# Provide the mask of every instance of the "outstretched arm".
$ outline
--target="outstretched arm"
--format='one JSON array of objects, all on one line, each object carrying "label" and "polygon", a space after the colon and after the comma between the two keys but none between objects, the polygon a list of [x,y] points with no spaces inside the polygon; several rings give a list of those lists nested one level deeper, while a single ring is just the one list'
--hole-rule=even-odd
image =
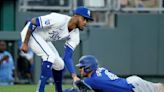
[{"label": "outstretched arm", "polygon": [[74,82],[78,80],[80,80],[77,76],[75,70],[72,58],[73,54],[73,49],[66,45],[65,46],[64,58],[63,58],[66,66],[69,72],[71,73],[71,77],[72,77]]},{"label": "outstretched arm", "polygon": [[39,19],[37,18],[32,18],[31,21],[30,21],[27,23],[28,27],[27,31],[24,42],[22,44],[21,50],[26,53],[27,53],[28,49],[28,44],[30,37],[32,33],[36,28],[38,26],[40,26]]}]

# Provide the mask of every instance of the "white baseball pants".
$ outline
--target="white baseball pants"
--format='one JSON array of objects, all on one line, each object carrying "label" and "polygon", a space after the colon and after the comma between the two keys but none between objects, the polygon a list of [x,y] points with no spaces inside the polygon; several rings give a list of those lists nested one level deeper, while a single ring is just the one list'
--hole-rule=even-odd
[{"label": "white baseball pants", "polygon": [[141,78],[137,76],[131,76],[126,79],[128,82],[128,83],[132,84],[135,88],[134,89],[133,88],[134,92],[164,92],[164,89],[160,89],[156,84],[157,83],[154,83],[144,80]]},{"label": "white baseball pants", "polygon": [[[28,44],[31,49],[32,49],[34,53],[41,57],[43,61],[48,61],[53,63],[53,66],[52,67],[56,70],[60,70],[64,69],[64,62],[62,58],[60,57],[58,52],[52,43],[50,42],[45,41],[40,35],[34,32],[33,32],[30,38],[29,43],[30,44]],[[28,28],[29,24],[28,22],[22,31],[21,33],[21,37],[22,43],[25,39],[25,38]]]}]

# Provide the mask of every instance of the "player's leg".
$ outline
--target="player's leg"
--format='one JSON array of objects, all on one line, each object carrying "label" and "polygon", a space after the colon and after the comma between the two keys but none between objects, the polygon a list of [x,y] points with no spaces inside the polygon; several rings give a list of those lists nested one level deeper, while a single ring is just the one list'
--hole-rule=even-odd
[{"label": "player's leg", "polygon": [[56,58],[54,62],[52,70],[53,78],[54,79],[56,92],[62,92],[62,81],[63,77],[62,74],[63,76],[64,63],[61,57],[60,57],[58,52],[54,46],[51,42],[48,42],[49,46],[50,46],[54,53]]},{"label": "player's leg", "polygon": [[133,85],[134,86],[133,90],[135,91],[133,92],[154,92],[152,91],[147,91],[149,90],[145,84],[146,83],[143,83],[142,79],[140,77],[136,76],[131,76],[129,77],[125,80],[129,81],[127,82]]},{"label": "player's leg", "polygon": [[154,83],[154,84],[157,88],[159,92],[164,92],[164,83]]},{"label": "player's leg", "polygon": [[155,83],[154,83],[144,80],[141,78],[137,76],[132,76],[127,78],[128,83],[130,83],[135,87],[134,90],[136,92],[164,92],[164,89],[163,89],[159,87],[163,87],[163,84],[157,83],[159,84]]},{"label": "player's leg", "polygon": [[[43,62],[41,68],[42,66],[41,71],[40,80],[38,86],[38,91],[40,92],[44,92],[44,90],[46,82],[48,79],[52,74],[51,70],[52,68],[52,64],[54,61],[55,60],[53,52],[49,46],[44,39],[34,32],[33,32],[30,38],[29,43],[29,47],[31,47],[31,48],[36,55],[37,53],[37,55],[42,57]],[[21,34],[21,38],[22,42],[24,41],[27,31],[29,24],[28,22],[22,31]]]},{"label": "player's leg", "polygon": [[55,86],[55,90],[57,90],[54,92],[62,92],[62,82],[63,76],[62,72],[63,74],[62,70],[58,70],[52,69],[53,77]]},{"label": "player's leg", "polygon": [[30,42],[30,46],[32,49],[37,55],[42,57],[43,62],[42,63],[41,69],[41,73],[39,82],[37,91],[40,92],[44,92],[44,90],[47,80],[51,77],[52,73],[52,64],[54,63],[55,59],[55,55],[45,40],[43,39],[38,35],[34,33],[33,33],[31,38],[30,39],[29,44]]},{"label": "player's leg", "polygon": [[[164,92],[164,84],[160,83],[155,83],[142,79],[141,78],[142,84],[146,85],[144,86],[147,87],[148,92]],[[147,88],[143,88],[145,89]]]},{"label": "player's leg", "polygon": [[43,61],[41,68],[41,72],[40,79],[38,85],[37,92],[44,92],[45,87],[47,80],[51,77],[52,73],[51,71],[52,67],[51,69],[52,63],[47,61]]}]

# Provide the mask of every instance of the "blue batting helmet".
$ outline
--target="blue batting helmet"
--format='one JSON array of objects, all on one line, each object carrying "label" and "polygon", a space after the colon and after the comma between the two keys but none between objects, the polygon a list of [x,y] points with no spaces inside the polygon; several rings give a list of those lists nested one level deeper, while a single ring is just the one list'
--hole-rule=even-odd
[{"label": "blue batting helmet", "polygon": [[93,21],[93,18],[91,17],[91,13],[89,9],[83,6],[79,6],[81,7],[77,7],[74,11],[73,9],[73,14],[77,14],[84,17],[85,18],[89,20]]},{"label": "blue batting helmet", "polygon": [[98,67],[98,60],[96,59],[97,58],[92,55],[86,55],[82,56],[79,60],[79,62],[76,66],[80,68],[80,67],[84,67],[84,72],[88,73],[92,71],[95,71]]}]

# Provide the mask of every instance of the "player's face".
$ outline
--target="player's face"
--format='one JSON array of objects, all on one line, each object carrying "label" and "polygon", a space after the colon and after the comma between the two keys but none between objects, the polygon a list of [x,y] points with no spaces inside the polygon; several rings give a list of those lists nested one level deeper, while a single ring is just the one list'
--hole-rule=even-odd
[{"label": "player's face", "polygon": [[81,16],[79,16],[79,18],[77,26],[80,30],[83,30],[85,26],[86,26],[88,22],[87,19]]},{"label": "player's face", "polygon": [[84,71],[84,67],[80,67],[79,70],[80,74],[85,77],[87,77],[87,75]]}]

